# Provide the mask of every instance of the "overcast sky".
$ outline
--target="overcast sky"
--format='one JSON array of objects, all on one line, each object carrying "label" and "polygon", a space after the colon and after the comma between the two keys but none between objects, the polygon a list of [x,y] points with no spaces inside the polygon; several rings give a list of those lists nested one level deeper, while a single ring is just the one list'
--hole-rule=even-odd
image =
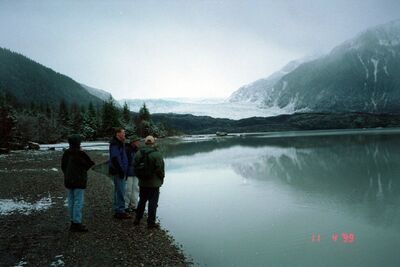
[{"label": "overcast sky", "polygon": [[0,0],[0,46],[21,53],[38,62],[87,85],[109,91],[117,98],[209,97],[227,97],[241,86],[268,75],[285,65],[288,61],[315,53],[325,52],[369,27],[400,18],[400,0],[318,0],[210,1],[183,0],[179,1],[56,1],[28,1]]}]

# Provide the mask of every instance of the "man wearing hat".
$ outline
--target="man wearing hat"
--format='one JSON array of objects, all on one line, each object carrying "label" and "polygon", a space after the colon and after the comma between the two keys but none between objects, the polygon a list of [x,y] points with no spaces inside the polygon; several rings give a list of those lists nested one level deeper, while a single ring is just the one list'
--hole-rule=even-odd
[{"label": "man wearing hat", "polygon": [[[159,190],[163,183],[165,174],[163,158],[161,154],[155,147],[155,140],[153,136],[147,136],[145,139],[145,146],[141,148],[135,156],[134,160],[134,164],[139,180],[140,193],[139,194],[139,201],[136,213],[136,217],[134,223],[135,225],[139,225],[144,213],[147,200],[148,202],[148,213],[147,224],[148,228],[157,228],[160,226],[155,222],[156,218],[156,211],[158,206]],[[143,170],[143,165],[147,167]],[[146,161],[146,165],[142,163]]]},{"label": "man wearing hat", "polygon": [[133,160],[137,151],[138,151],[140,144],[140,138],[135,135],[129,138],[129,143],[126,144],[126,152],[128,160],[128,167],[126,183],[125,196],[125,204],[126,212],[135,212],[137,207],[139,194],[138,178],[136,177],[134,168],[133,164]]}]

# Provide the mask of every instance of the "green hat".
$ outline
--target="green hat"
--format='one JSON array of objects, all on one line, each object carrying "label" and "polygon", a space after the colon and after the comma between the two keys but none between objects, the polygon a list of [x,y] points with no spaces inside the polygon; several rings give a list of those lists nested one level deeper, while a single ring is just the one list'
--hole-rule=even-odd
[{"label": "green hat", "polygon": [[128,138],[129,139],[129,143],[136,142],[134,141],[139,141],[142,139],[136,135],[133,135]]}]

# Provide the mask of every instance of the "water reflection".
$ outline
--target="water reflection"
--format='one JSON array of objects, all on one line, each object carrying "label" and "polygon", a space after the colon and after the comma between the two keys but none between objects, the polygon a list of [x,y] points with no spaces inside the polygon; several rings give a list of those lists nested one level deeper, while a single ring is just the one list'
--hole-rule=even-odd
[{"label": "water reflection", "polygon": [[[194,257],[195,261],[203,265],[236,266],[254,265],[259,266],[325,266],[350,265],[376,266],[383,261],[389,266],[399,262],[400,257],[395,251],[400,242],[400,187],[399,183],[400,167],[399,163],[400,134],[374,134],[370,135],[351,135],[283,137],[259,136],[217,139],[197,142],[171,144],[162,147],[166,159],[167,181],[163,190],[160,213],[163,222],[184,246],[188,253]],[[355,231],[358,242],[356,246],[343,248],[326,242],[326,235],[339,231]],[[324,246],[310,247],[309,239],[312,231],[320,231],[325,239]],[[381,245],[387,246],[382,252]]]},{"label": "water reflection", "polygon": [[[317,194],[330,197],[330,201],[340,202],[342,208],[346,203],[353,207],[360,205],[367,208],[363,213],[373,223],[398,226],[400,222],[398,210],[392,207],[400,205],[400,190],[399,181],[400,167],[398,163],[400,159],[400,140],[398,136],[343,136],[339,137],[309,137],[291,140],[292,147],[288,147],[286,139],[284,145],[264,146],[264,153],[250,161],[236,163],[231,165],[235,172],[239,174],[245,179],[253,179],[264,180],[271,179],[291,186],[303,192],[308,196]],[[360,215],[359,210],[355,214]]]}]

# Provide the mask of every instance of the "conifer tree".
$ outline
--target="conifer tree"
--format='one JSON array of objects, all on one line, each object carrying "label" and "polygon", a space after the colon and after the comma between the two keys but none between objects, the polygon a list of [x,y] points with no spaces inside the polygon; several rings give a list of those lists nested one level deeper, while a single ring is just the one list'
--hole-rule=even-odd
[{"label": "conifer tree", "polygon": [[98,127],[97,119],[97,115],[93,105],[91,101],[88,107],[88,110],[84,113],[83,118],[83,122],[82,133],[85,137],[86,139],[93,140],[96,138]]},{"label": "conifer tree", "polygon": [[116,127],[121,127],[122,125],[121,121],[120,120],[120,112],[113,99],[110,97],[108,100],[103,103],[102,114],[102,132],[104,136],[111,136],[113,133],[113,129]]},{"label": "conifer tree", "polygon": [[124,124],[130,124],[131,122],[131,113],[126,102],[125,102],[123,107],[122,114],[122,119]]},{"label": "conifer tree", "polygon": [[71,130],[75,133],[81,133],[82,129],[83,117],[81,111],[81,110],[77,104],[75,103],[73,103],[71,107]]},{"label": "conifer tree", "polygon": [[150,113],[147,107],[146,106],[145,102],[139,111],[139,120],[142,121],[150,121]]},{"label": "conifer tree", "polygon": [[66,103],[64,99],[63,98],[60,102],[59,106],[58,117],[58,123],[61,134],[61,138],[63,139],[67,138],[70,132],[70,118],[68,108]]},{"label": "conifer tree", "polygon": [[0,131],[0,147],[9,149],[11,141],[13,140],[16,122],[14,111],[13,109],[8,103],[5,96],[1,95],[0,98],[0,126],[1,124]]}]

